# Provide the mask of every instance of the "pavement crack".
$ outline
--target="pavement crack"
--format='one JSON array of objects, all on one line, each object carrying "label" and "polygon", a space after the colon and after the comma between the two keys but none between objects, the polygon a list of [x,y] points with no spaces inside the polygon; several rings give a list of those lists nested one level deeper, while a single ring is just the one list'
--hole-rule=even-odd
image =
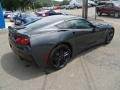
[{"label": "pavement crack", "polygon": [[47,80],[47,79],[49,72],[48,73],[47,68],[44,69],[45,75],[42,88],[41,90],[46,90]]},{"label": "pavement crack", "polygon": [[97,90],[96,86],[93,79],[92,75],[88,67],[88,66],[85,62],[84,60],[83,62],[83,57],[81,56],[80,60],[81,58],[80,62],[81,60],[81,65],[83,69],[84,74],[86,78],[87,83],[89,90]]}]

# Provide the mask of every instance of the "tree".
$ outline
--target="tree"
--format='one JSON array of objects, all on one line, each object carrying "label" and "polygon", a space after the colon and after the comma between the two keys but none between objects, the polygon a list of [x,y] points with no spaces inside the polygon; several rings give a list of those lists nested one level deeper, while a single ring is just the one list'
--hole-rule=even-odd
[{"label": "tree", "polygon": [[31,4],[31,0],[1,0],[1,3],[4,9],[5,8],[7,10],[15,10],[19,8],[24,9],[29,6],[31,6],[32,2]]},{"label": "tree", "polygon": [[[9,10],[15,10],[19,9],[24,10],[29,7],[33,8],[37,7],[35,8],[45,7],[52,6],[54,4],[55,5],[59,5],[59,2],[55,1],[47,0],[1,0],[2,5],[4,9]],[[64,2],[66,5],[67,0],[65,0]]]},{"label": "tree", "polygon": [[67,0],[63,0],[62,5],[68,5],[69,3],[69,1]]}]

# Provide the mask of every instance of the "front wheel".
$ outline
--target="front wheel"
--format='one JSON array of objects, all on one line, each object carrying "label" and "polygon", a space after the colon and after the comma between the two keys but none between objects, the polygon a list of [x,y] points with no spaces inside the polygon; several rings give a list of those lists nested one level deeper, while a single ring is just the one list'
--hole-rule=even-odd
[{"label": "front wheel", "polygon": [[105,44],[109,44],[113,38],[114,34],[114,30],[112,29],[113,30],[109,30],[105,40]]},{"label": "front wheel", "polygon": [[16,18],[14,22],[15,24],[16,25],[21,25],[22,21],[17,19]]},{"label": "front wheel", "polygon": [[55,48],[53,50],[50,55],[50,59],[51,65],[54,69],[58,70],[66,66],[66,65],[71,58],[72,51],[71,50],[67,45],[60,45]]},{"label": "front wheel", "polygon": [[24,60],[24,58],[20,56],[18,56],[20,60]]}]

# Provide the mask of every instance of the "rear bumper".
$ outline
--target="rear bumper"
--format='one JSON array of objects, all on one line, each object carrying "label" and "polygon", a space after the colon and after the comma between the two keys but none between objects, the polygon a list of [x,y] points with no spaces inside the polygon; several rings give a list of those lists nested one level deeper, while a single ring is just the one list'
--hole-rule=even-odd
[{"label": "rear bumper", "polygon": [[29,52],[31,51],[25,51],[16,47],[17,46],[13,45],[11,41],[8,41],[11,43],[9,43],[11,48],[14,52],[14,53],[20,57],[21,57],[26,60],[31,61],[33,61],[34,60],[31,53]]},{"label": "rear bumper", "polygon": [[[17,47],[15,43],[11,40],[9,38],[9,43],[11,48],[16,55],[23,58],[23,59],[27,61],[34,62],[40,67],[47,67],[48,65],[45,61],[44,55],[45,56],[42,51],[41,53],[39,52],[40,53],[34,52],[35,51],[30,48],[27,50],[22,49]],[[38,54],[39,54],[39,55],[38,56]]]}]

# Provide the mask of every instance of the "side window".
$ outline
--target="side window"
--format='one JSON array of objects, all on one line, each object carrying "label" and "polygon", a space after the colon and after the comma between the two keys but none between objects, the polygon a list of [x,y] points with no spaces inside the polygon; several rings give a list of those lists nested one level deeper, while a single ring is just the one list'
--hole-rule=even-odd
[{"label": "side window", "polygon": [[74,20],[73,19],[74,23],[73,27],[76,29],[88,29],[93,28],[91,24],[88,22],[84,20]]},{"label": "side window", "polygon": [[113,7],[114,6],[113,3],[107,3],[106,6],[109,7]]},{"label": "side window", "polygon": [[47,13],[53,14],[57,13],[56,12],[52,10],[51,10]]},{"label": "side window", "polygon": [[55,26],[61,29],[68,29],[68,25],[64,22],[61,23]]},{"label": "side window", "polygon": [[78,20],[76,19],[74,20],[67,21],[56,26],[59,28],[64,29],[89,29],[94,27],[88,22],[84,20]]}]

